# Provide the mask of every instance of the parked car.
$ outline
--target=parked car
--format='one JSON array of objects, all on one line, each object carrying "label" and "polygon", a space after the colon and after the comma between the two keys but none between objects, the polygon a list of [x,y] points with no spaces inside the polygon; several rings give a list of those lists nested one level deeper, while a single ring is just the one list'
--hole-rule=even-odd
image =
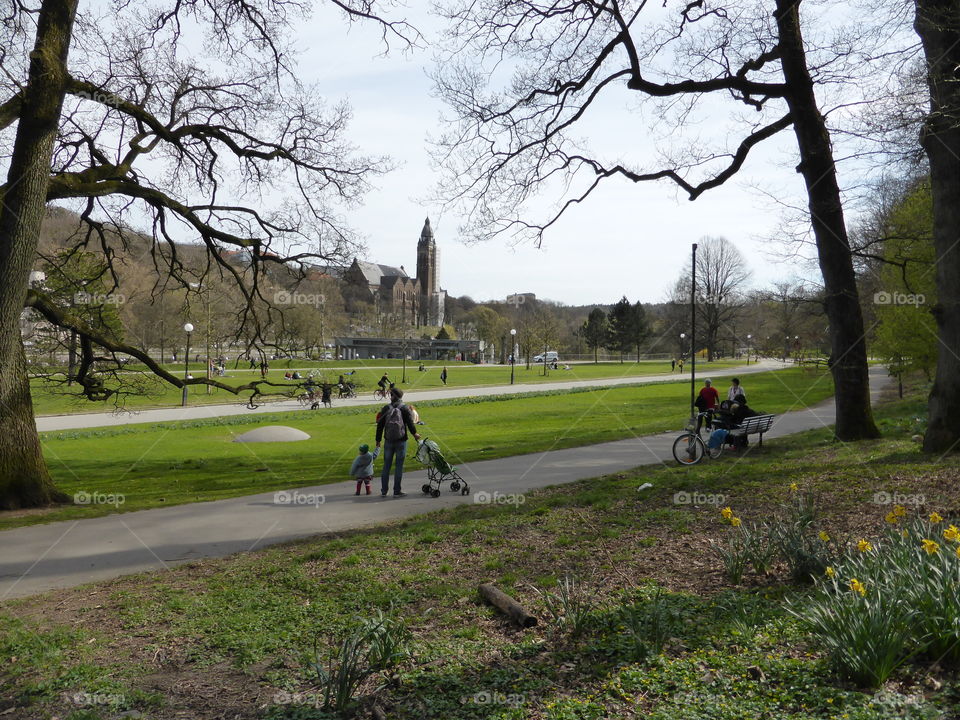
[{"label": "parked car", "polygon": [[537,363],[542,363],[546,359],[546,363],[553,363],[559,361],[558,353],[555,351],[548,351],[544,354],[541,354],[534,357],[533,361]]}]

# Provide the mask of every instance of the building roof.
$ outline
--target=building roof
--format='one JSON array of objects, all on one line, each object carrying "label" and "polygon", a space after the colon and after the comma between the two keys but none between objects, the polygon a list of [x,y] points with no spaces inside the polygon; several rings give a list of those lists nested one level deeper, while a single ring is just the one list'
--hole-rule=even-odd
[{"label": "building roof", "polygon": [[362,261],[358,260],[354,261],[363,274],[368,284],[380,286],[382,277],[409,277],[405,271],[401,268]]}]

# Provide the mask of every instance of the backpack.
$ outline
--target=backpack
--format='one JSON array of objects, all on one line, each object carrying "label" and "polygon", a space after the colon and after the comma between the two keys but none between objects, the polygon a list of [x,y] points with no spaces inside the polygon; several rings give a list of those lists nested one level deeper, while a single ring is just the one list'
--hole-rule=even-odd
[{"label": "backpack", "polygon": [[384,424],[384,437],[389,441],[397,441],[405,439],[406,435],[406,430],[402,410],[403,405],[390,405],[386,412]]}]

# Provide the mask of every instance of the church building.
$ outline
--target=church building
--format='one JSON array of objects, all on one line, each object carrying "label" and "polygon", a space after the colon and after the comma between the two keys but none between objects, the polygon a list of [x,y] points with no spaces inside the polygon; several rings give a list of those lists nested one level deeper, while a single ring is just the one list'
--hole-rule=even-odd
[{"label": "church building", "polygon": [[416,278],[410,278],[403,265],[397,267],[362,261],[355,258],[352,264],[343,274],[344,281],[357,286],[366,287],[371,294],[380,312],[398,316],[403,322],[416,326],[440,326],[444,323],[446,291],[439,288],[438,269],[438,253],[432,228],[428,217],[421,232],[417,247]]}]

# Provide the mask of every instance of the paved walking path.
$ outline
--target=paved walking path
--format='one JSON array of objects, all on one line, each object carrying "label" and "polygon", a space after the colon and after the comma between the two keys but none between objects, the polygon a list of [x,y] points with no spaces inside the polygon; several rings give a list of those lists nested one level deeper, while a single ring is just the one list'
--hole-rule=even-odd
[{"label": "paved walking path", "polygon": [[[68,587],[142,571],[166,569],[177,564],[206,557],[220,557],[298,538],[365,527],[463,503],[487,501],[544,487],[661,463],[676,467],[671,450],[677,431],[638,438],[472,463],[460,467],[461,476],[472,486],[470,496],[451,493],[446,487],[438,499],[423,496],[419,490],[427,474],[421,470],[404,474],[405,498],[353,496],[353,483],[344,482],[308,488],[120,514],[86,520],[38,525],[0,532],[0,600],[31,595],[50,589]],[[833,399],[814,407],[780,415],[765,440],[831,424],[834,418]],[[882,367],[871,371],[871,385],[876,393],[888,379]],[[294,502],[277,503],[279,494]],[[728,457],[718,462],[734,462]]]},{"label": "paved walking path", "polygon": [[[109,426],[175,421],[261,413],[289,412],[304,409],[295,399],[266,403],[252,410],[240,402],[228,404],[103,413],[88,413],[38,417],[35,422],[40,431],[54,431]],[[459,387],[429,390],[408,389],[409,398],[418,401],[494,395],[513,394],[591,387],[601,387],[645,383],[678,382],[690,375],[669,374],[603,378],[583,380],[491,386]],[[769,371],[786,367],[778,360],[765,359],[749,365],[712,370],[701,369],[699,377],[725,377]],[[383,400],[374,400],[371,393],[365,393],[362,397],[346,400],[334,400],[334,407],[383,404]]]}]

